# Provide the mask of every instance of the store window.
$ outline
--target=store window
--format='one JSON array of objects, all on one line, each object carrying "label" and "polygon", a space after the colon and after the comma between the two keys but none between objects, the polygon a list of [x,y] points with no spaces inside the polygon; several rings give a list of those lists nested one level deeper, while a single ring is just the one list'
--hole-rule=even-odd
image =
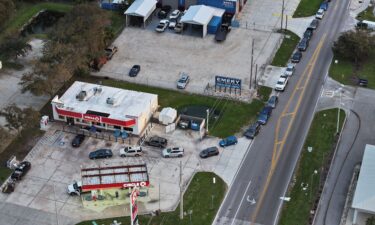
[{"label": "store window", "polygon": [[133,132],[133,128],[125,127],[122,128],[127,131]]},{"label": "store window", "polygon": [[115,129],[121,130],[121,126],[114,126]]},{"label": "store window", "polygon": [[63,116],[59,115],[59,119],[64,120],[65,120],[65,116]]}]

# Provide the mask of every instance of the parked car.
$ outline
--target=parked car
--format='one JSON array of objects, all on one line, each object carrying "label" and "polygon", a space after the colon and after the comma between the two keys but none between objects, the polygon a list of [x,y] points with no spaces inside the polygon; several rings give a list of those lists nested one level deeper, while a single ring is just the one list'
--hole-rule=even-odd
[{"label": "parked car", "polygon": [[71,144],[72,144],[73,147],[79,147],[81,145],[85,138],[85,135],[81,134],[77,134],[79,135],[76,135],[74,139],[73,139]]},{"label": "parked car", "polygon": [[134,66],[130,69],[129,74],[130,77],[136,77],[140,71],[141,68],[140,65],[132,65]]},{"label": "parked car", "polygon": [[151,137],[147,143],[150,147],[151,146],[163,148],[167,146],[167,139],[157,136],[152,136],[154,137]]},{"label": "parked car", "polygon": [[245,130],[244,136],[250,139],[254,139],[255,137],[259,132],[261,128],[261,124],[258,122],[253,123],[246,131]]},{"label": "parked car", "polygon": [[180,11],[176,9],[177,10],[175,10],[170,14],[169,19],[177,19],[181,14],[181,12]]},{"label": "parked car", "polygon": [[320,9],[324,9],[322,10],[327,11],[329,5],[328,2],[325,1],[320,4]]},{"label": "parked car", "polygon": [[169,21],[164,19],[160,21],[155,30],[160,33],[166,31],[164,30],[168,27]]},{"label": "parked car", "polygon": [[272,96],[271,96],[266,105],[267,106],[268,106],[272,108],[276,108],[276,106],[278,102],[278,96],[274,95]]},{"label": "parked car", "polygon": [[100,71],[100,70],[107,62],[108,61],[107,56],[100,56],[102,57],[98,57],[94,59],[93,59],[89,62],[89,66],[90,70],[95,71]]},{"label": "parked car", "polygon": [[168,28],[170,29],[174,29],[177,23],[177,19],[170,19],[169,22]]},{"label": "parked car", "polygon": [[266,107],[263,107],[260,113],[260,114],[264,114],[268,116],[269,118],[271,116],[273,108],[269,106],[264,106]]},{"label": "parked car", "polygon": [[308,28],[314,29],[318,29],[317,28],[319,24],[319,20],[315,19],[313,19]]},{"label": "parked car", "polygon": [[292,56],[291,60],[293,63],[297,63],[300,62],[300,61],[302,57],[302,52],[298,51],[296,51]]},{"label": "parked car", "polygon": [[280,77],[275,86],[275,90],[278,91],[284,91],[286,86],[288,82],[288,77]]},{"label": "parked car", "polygon": [[287,66],[287,67],[284,72],[284,74],[288,76],[292,76],[294,73],[295,69],[295,65],[291,63],[290,62]]},{"label": "parked car", "polygon": [[184,149],[181,147],[176,147],[172,148],[167,148],[162,151],[162,155],[164,158],[177,157],[183,157],[184,153]]},{"label": "parked car", "polygon": [[190,80],[190,78],[188,74],[181,72],[180,75],[180,77],[178,81],[177,82],[177,88],[180,89],[185,89]]},{"label": "parked car", "polygon": [[118,48],[116,46],[112,45],[110,46],[108,46],[105,50],[106,56],[109,61],[118,50]]},{"label": "parked car", "polygon": [[170,5],[164,5],[158,13],[157,15],[159,19],[163,19],[167,18],[168,15],[172,8]]},{"label": "parked car", "polygon": [[178,21],[174,28],[174,30],[176,33],[180,33],[187,28],[186,27],[186,26],[183,25],[183,23],[179,22]]},{"label": "parked car", "polygon": [[302,51],[306,51],[307,48],[309,44],[309,40],[307,38],[303,38],[299,43],[297,47],[298,49],[298,50]]},{"label": "parked car", "polygon": [[303,37],[308,39],[309,40],[312,38],[313,34],[313,29],[311,28],[307,28],[303,35]]},{"label": "parked car", "polygon": [[234,136],[230,136],[228,137],[227,137],[223,139],[219,142],[219,145],[222,147],[224,147],[237,144],[238,142],[237,138]]},{"label": "parked car", "polygon": [[315,17],[317,19],[323,19],[324,15],[324,9],[319,9],[316,14]]},{"label": "parked car", "polygon": [[113,156],[113,154],[111,150],[109,149],[99,149],[95,151],[94,151],[89,154],[89,158],[92,159],[109,158]]},{"label": "parked car", "polygon": [[219,155],[219,151],[217,147],[215,146],[211,147],[205,149],[200,152],[199,156],[202,158],[207,158],[213,156]]},{"label": "parked car", "polygon": [[122,157],[126,157],[133,156],[138,157],[142,155],[143,154],[142,147],[140,146],[131,146],[123,148],[122,148],[119,150],[121,158]]},{"label": "parked car", "polygon": [[178,126],[183,129],[186,129],[190,128],[190,122],[189,120],[181,119],[180,119],[178,123]]},{"label": "parked car", "polygon": [[11,179],[16,180],[21,180],[22,177],[29,171],[31,167],[31,163],[27,161],[22,161],[24,162],[21,162],[13,172],[11,175]]}]

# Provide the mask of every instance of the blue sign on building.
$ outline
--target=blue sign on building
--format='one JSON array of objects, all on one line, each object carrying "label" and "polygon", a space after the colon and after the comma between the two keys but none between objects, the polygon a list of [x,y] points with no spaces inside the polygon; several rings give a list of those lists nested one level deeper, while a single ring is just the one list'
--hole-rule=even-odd
[{"label": "blue sign on building", "polygon": [[215,86],[224,87],[239,89],[241,89],[241,79],[235,78],[226,77],[222,76],[215,76]]}]

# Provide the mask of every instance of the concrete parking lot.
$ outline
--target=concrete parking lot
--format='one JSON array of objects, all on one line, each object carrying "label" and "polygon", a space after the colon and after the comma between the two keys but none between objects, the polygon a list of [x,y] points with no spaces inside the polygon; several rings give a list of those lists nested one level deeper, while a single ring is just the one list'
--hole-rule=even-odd
[{"label": "concrete parking lot", "polygon": [[[96,75],[109,77],[147,85],[172,89],[176,89],[176,81],[178,80],[180,72],[186,72],[190,75],[191,80],[185,91],[196,93],[203,93],[208,83],[212,87],[214,84],[214,76],[221,75],[242,79],[243,88],[248,89],[250,78],[251,46],[252,39],[254,39],[254,63],[258,65],[259,71],[262,64],[267,64],[276,50],[280,41],[281,34],[275,33],[267,33],[260,31],[241,29],[234,29],[230,32],[226,41],[222,43],[216,43],[212,35],[208,35],[204,38],[196,37],[188,35],[180,35],[172,32],[158,33],[152,30],[133,27],[127,27],[115,41],[114,44],[119,47],[119,51]],[[135,64],[141,65],[141,70],[137,77],[129,77],[128,73],[130,69]],[[267,44],[267,48],[263,47]]]},{"label": "concrete parking lot", "polygon": [[[176,207],[179,197],[179,173],[180,161],[182,161],[183,173],[183,181],[185,188],[195,172],[200,171],[213,171],[230,184],[246,151],[250,141],[240,138],[238,144],[224,149],[220,148],[219,156],[206,159],[200,159],[198,154],[204,148],[218,145],[218,138],[207,138],[200,140],[197,132],[178,129],[166,135],[162,126],[156,125],[151,129],[151,135],[159,135],[167,138],[169,147],[180,146],[186,150],[183,158],[172,158],[166,159],[161,157],[161,149],[144,146],[144,156],[135,158],[130,157],[124,158],[119,157],[119,148],[124,144],[93,138],[87,138],[80,147],[75,149],[69,144],[75,135],[61,131],[61,124],[56,123],[52,125],[43,137],[25,159],[32,163],[32,168],[24,178],[17,184],[15,192],[8,194],[0,194],[4,208],[13,207],[14,211],[0,219],[0,224],[22,224],[29,219],[30,214],[25,215],[19,212],[26,209],[31,209],[27,212],[35,211],[35,215],[48,215],[49,220],[41,220],[39,224],[57,224],[57,219],[59,220],[58,224],[73,224],[78,221],[97,218],[123,216],[124,209],[129,205],[109,207],[101,211],[85,209],[82,205],[81,198],[67,194],[67,186],[74,180],[80,180],[80,167],[94,166],[124,165],[142,163],[146,163],[148,168],[150,180],[149,197],[140,200],[139,206],[142,213],[159,209],[159,203],[162,210],[172,210]],[[114,156],[110,159],[88,160],[89,152],[103,147],[113,149]],[[160,188],[160,204],[159,201],[159,186]],[[127,208],[125,214],[129,212]]]}]

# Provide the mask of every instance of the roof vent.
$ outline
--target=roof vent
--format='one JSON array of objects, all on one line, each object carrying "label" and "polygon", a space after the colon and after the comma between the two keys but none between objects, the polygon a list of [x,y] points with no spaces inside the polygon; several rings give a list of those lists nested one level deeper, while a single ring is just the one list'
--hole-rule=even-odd
[{"label": "roof vent", "polygon": [[115,105],[116,101],[117,100],[113,97],[108,97],[106,101],[107,104],[111,105]]},{"label": "roof vent", "polygon": [[100,94],[102,92],[102,88],[99,86],[100,87],[95,87],[93,88],[94,94],[95,95]]},{"label": "roof vent", "polygon": [[76,99],[78,99],[80,101],[86,100],[85,99],[87,95],[87,92],[82,90],[83,91],[81,91],[76,95]]}]

